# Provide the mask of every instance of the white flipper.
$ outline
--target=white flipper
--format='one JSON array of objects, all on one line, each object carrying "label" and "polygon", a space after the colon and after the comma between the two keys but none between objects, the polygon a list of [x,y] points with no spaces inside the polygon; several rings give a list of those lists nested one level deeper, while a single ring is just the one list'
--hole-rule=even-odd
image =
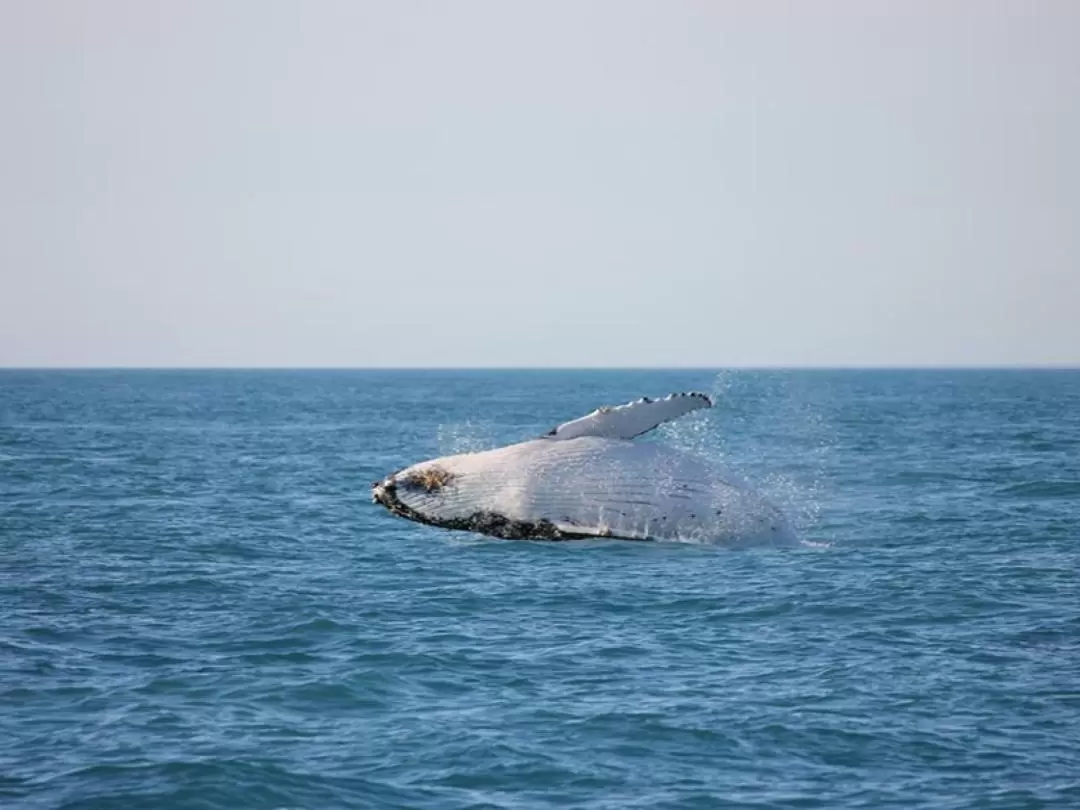
[{"label": "white flipper", "polygon": [[656,400],[645,398],[615,407],[600,408],[580,418],[561,424],[547,434],[547,438],[555,440],[567,440],[586,436],[617,439],[631,439],[647,432],[661,424],[679,417],[696,409],[712,407],[712,401],[707,395],[699,393],[678,393]]}]

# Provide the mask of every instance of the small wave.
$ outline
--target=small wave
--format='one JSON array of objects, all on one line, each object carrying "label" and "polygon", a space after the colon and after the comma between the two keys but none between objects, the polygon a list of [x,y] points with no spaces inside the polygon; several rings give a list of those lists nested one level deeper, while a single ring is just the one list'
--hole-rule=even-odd
[{"label": "small wave", "polygon": [[1080,481],[1062,480],[1045,480],[1041,481],[1030,481],[1006,486],[998,489],[997,494],[1005,496],[1028,498],[1047,498],[1047,499],[1080,497]]}]

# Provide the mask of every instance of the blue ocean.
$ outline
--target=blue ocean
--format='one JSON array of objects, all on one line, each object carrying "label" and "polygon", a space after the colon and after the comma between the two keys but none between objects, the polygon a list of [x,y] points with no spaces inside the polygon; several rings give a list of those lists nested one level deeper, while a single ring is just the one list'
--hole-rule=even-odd
[{"label": "blue ocean", "polygon": [[[98,810],[328,810],[332,808],[1080,808],[1080,371],[344,371],[0,371],[0,807]],[[416,460],[527,439],[600,406],[686,389],[713,394],[717,407],[661,427],[656,438],[736,470],[785,511],[799,538],[790,548],[603,540],[554,543],[498,540],[410,523],[371,503],[370,482]]]}]

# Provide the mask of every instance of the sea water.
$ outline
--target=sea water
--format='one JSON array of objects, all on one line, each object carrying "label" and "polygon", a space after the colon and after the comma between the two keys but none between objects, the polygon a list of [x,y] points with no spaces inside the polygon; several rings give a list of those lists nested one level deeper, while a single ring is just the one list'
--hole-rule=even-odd
[{"label": "sea water", "polygon": [[[605,808],[820,807],[1031,808],[1080,806],[1080,373],[1046,371],[683,371],[0,371],[0,806],[16,808]],[[655,438],[716,460],[757,485],[788,513],[801,542],[784,549],[670,543],[501,541],[406,523],[370,502],[369,483],[416,460],[531,438],[598,406],[683,390],[705,390],[717,407],[662,428]]]}]

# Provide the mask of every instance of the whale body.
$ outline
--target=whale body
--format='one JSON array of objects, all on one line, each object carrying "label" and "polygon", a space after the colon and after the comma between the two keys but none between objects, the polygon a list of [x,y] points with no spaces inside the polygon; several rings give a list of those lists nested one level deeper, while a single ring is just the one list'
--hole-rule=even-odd
[{"label": "whale body", "polygon": [[781,512],[744,482],[693,456],[658,443],[632,441],[662,423],[713,403],[705,394],[688,393],[652,400],[646,398],[617,407],[606,407],[559,426],[542,437],[491,450],[447,456],[414,464],[373,484],[373,500],[399,516],[425,524],[510,539],[563,540],[600,537],[633,540],[673,540],[711,542],[790,539],[791,532]]}]

